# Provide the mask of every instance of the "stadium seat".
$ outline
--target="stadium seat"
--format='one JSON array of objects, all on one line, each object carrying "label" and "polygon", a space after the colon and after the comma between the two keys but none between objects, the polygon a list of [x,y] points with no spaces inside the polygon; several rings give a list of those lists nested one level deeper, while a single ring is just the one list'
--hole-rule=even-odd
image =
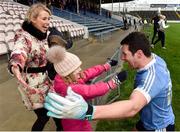
[{"label": "stadium seat", "polygon": [[1,51],[0,49],[0,55],[4,54],[8,52],[5,42],[1,43],[3,42],[0,43],[0,47]]}]

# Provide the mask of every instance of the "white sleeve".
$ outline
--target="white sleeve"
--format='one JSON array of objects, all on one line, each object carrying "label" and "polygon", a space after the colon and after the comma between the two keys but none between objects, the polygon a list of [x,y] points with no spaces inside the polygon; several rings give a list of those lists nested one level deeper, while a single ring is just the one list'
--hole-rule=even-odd
[{"label": "white sleeve", "polygon": [[137,88],[134,89],[134,91],[138,91],[142,93],[146,99],[147,100],[147,104],[151,101],[151,97],[146,91],[142,89],[137,87]]},{"label": "white sleeve", "polygon": [[162,24],[163,29],[164,28],[168,28],[170,26],[167,25],[166,27],[165,22],[163,19]]}]

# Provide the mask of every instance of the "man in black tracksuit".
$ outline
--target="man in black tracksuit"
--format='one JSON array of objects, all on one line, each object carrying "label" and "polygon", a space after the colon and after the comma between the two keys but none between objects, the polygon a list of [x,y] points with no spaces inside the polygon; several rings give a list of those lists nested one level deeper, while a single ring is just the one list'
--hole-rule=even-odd
[{"label": "man in black tracksuit", "polygon": [[154,21],[153,34],[153,35],[151,43],[152,45],[154,42],[154,40],[158,31],[159,25],[158,23],[159,19],[159,14],[155,14],[157,15],[153,17],[152,20],[153,21]]}]

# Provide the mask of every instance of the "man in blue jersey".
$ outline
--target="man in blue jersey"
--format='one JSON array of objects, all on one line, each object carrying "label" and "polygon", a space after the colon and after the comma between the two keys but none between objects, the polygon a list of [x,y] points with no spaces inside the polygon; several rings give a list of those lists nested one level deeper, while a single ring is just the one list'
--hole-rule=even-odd
[{"label": "man in blue jersey", "polygon": [[136,125],[136,129],[140,131],[149,131],[147,130],[156,131],[173,131],[175,128],[174,122],[175,118],[173,112],[171,103],[172,95],[172,85],[169,70],[168,72],[167,66],[164,60],[150,51],[150,45],[147,38],[143,33],[137,32],[133,32],[121,41],[121,53],[122,51],[121,59],[129,64],[129,66],[138,71],[135,78],[134,89],[128,100],[124,100],[115,102],[111,104],[104,105],[98,106],[92,106],[86,103],[82,97],[71,90],[71,88],[68,89],[68,94],[65,99],[53,93],[49,93],[45,104],[45,108],[49,109],[48,115],[58,118],[89,119],[87,120],[108,119],[121,119],[135,116],[139,111],[140,115],[140,119]]}]

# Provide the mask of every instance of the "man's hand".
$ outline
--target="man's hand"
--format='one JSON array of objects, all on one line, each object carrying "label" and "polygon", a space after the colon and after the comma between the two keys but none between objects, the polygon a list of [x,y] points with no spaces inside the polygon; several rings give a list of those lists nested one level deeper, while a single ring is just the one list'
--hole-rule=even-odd
[{"label": "man's hand", "polygon": [[[71,90],[71,87],[69,87],[67,91],[67,96],[65,98],[61,96],[56,94],[57,93],[48,93],[48,94],[45,100],[44,106],[49,112],[48,111],[47,115],[50,116],[57,118],[64,118],[69,119],[67,118],[74,119],[86,119],[84,118],[92,119],[92,118],[93,108],[92,106],[90,107],[89,106],[83,98],[82,96],[75,93]],[[92,112],[88,113],[86,112],[88,111],[92,111]],[[92,110],[87,109],[89,108]],[[87,113],[88,115],[86,115]]]}]

